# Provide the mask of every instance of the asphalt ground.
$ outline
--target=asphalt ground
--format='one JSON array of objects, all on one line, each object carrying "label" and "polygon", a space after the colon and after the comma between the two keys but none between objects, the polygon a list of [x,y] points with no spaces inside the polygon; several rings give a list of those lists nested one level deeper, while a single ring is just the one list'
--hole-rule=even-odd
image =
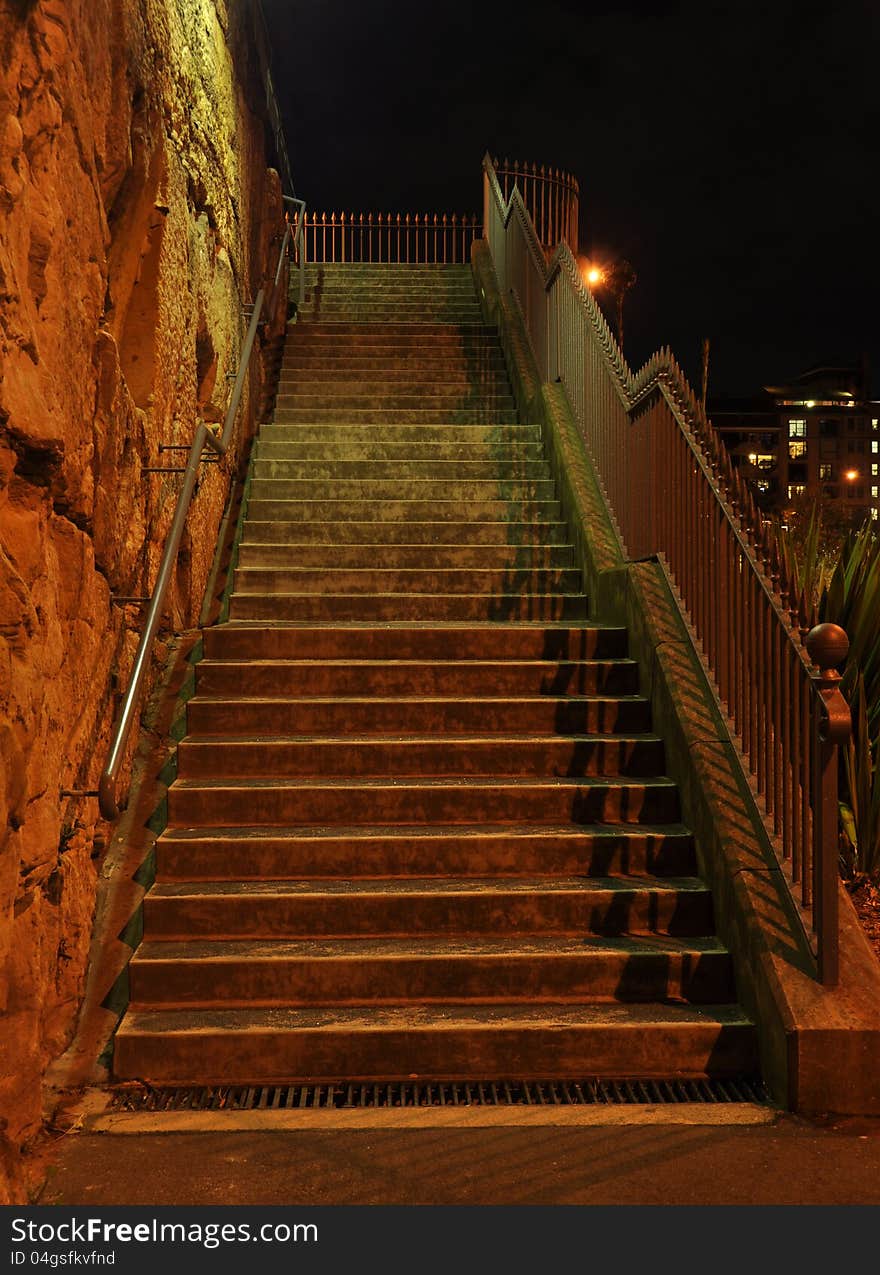
[{"label": "asphalt ground", "polygon": [[502,1124],[473,1113],[436,1115],[430,1126],[406,1127],[399,1121],[352,1112],[360,1121],[332,1119],[310,1126],[291,1111],[286,1124],[221,1113],[200,1125],[166,1122],[166,1130],[149,1114],[93,1121],[90,1127],[73,1125],[52,1147],[40,1204],[100,1205],[383,1205],[611,1205],[880,1205],[880,1121],[854,1118],[816,1123],[755,1108],[725,1114],[656,1109],[641,1113],[622,1109],[575,1120],[563,1113],[528,1119],[507,1111]]}]

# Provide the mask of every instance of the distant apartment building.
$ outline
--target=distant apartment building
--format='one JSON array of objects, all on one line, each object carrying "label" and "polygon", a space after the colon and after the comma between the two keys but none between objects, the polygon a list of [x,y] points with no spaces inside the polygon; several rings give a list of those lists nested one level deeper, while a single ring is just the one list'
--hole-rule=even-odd
[{"label": "distant apartment building", "polygon": [[762,394],[750,399],[709,399],[709,416],[725,442],[732,459],[752,486],[761,507],[782,512],[804,498],[836,503],[855,525],[868,516],[880,518],[880,402],[870,400],[865,365],[815,366],[789,384],[765,386]]}]

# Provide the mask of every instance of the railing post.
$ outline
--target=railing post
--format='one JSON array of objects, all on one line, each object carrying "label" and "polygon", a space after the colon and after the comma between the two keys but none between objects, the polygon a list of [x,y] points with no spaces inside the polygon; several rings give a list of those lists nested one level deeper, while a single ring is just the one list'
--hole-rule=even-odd
[{"label": "railing post", "polygon": [[839,688],[840,676],[836,667],[845,660],[849,647],[847,634],[837,625],[826,623],[815,626],[807,635],[805,643],[810,659],[820,670],[813,680],[819,703],[813,733],[813,780],[814,802],[813,823],[814,921],[818,942],[818,971],[820,980],[824,986],[836,986],[839,975],[838,852],[838,747],[847,741],[851,732],[851,711]]}]

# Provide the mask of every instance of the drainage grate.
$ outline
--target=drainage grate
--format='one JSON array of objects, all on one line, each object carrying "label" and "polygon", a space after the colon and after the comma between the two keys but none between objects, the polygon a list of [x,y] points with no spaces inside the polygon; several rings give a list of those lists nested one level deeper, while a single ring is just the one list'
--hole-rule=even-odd
[{"label": "drainage grate", "polygon": [[705,1103],[767,1103],[768,1095],[759,1079],[740,1078],[684,1080],[599,1079],[575,1081],[545,1080],[519,1081],[475,1081],[307,1084],[268,1086],[221,1086],[198,1088],[125,1086],[114,1088],[110,1109],[125,1111],[231,1111],[313,1109],[377,1109],[457,1107],[568,1106]]}]

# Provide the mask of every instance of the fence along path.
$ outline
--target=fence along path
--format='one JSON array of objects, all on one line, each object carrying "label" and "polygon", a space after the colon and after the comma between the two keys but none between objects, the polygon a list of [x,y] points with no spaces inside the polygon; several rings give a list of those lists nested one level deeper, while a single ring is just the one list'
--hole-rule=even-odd
[{"label": "fence along path", "polygon": [[489,155],[483,161],[485,230],[502,293],[514,295],[543,380],[563,383],[598,475],[624,552],[633,560],[656,554],[667,568],[769,819],[780,856],[815,947],[819,979],[828,985],[838,981],[837,747],[849,737],[850,710],[838,688],[835,667],[847,656],[846,636],[834,626],[816,626],[815,606],[789,577],[747,486],[701,408],[669,348],[660,349],[636,374],[630,369],[595,300],[582,281],[569,244],[561,241],[549,260],[517,185],[503,187]]}]

